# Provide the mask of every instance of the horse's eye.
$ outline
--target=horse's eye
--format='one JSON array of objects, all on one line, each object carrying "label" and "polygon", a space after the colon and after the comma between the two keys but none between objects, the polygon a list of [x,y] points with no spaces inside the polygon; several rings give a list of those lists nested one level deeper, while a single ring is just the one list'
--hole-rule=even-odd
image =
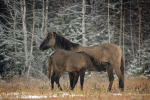
[{"label": "horse's eye", "polygon": [[49,35],[48,38],[49,39],[52,37]]}]

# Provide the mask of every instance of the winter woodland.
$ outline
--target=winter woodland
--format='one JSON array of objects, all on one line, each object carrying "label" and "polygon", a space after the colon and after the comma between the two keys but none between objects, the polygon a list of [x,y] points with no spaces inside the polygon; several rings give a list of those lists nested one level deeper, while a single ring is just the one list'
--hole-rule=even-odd
[{"label": "winter woodland", "polygon": [[150,12],[150,0],[1,0],[0,3],[1,7],[0,8],[0,74],[1,78],[10,78],[17,75],[20,76],[25,76],[25,75],[36,78],[46,78],[48,59],[49,55],[55,50],[51,49],[44,51],[39,50],[40,43],[42,42],[48,30],[52,30],[58,33],[74,43],[78,43],[82,45],[90,46],[91,45],[102,44],[110,42],[118,45],[122,48],[125,59],[125,75],[141,75],[146,77],[150,75],[150,16],[149,18]]}]

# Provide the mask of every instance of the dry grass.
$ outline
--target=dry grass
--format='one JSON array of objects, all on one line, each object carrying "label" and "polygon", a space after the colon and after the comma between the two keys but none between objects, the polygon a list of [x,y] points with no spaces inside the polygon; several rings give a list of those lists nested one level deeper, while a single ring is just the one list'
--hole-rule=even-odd
[{"label": "dry grass", "polygon": [[[102,78],[97,75],[91,75],[93,76],[86,79],[85,78],[84,91],[80,91],[80,86],[79,82],[73,91],[69,90],[69,81],[68,77],[62,78],[62,76],[60,81],[63,89],[63,91],[62,92],[57,89],[56,85],[55,84],[55,88],[53,91],[50,89],[50,85],[49,82],[40,80],[32,79],[19,78],[15,78],[8,82],[0,80],[0,99],[9,100],[13,99],[11,98],[20,100],[22,98],[22,100],[24,100],[22,97],[23,96],[36,95],[46,97],[45,99],[50,100],[48,99],[55,100],[80,100],[78,99],[87,100],[132,100],[150,100],[150,80],[142,78],[135,78],[127,77],[125,80],[125,91],[121,93],[118,87],[118,81],[117,77],[116,80],[114,82],[113,87],[111,92],[107,92],[108,83],[108,79],[106,78]],[[25,98],[25,100],[26,100],[29,98]]]}]

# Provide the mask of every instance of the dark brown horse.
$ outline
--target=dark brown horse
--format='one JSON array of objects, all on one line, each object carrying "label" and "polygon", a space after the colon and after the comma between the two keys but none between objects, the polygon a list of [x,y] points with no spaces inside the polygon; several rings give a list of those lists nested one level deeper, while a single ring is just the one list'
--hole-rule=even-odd
[{"label": "dark brown horse", "polygon": [[46,36],[43,42],[41,43],[40,48],[40,49],[44,51],[45,50],[49,48],[53,48],[57,50],[58,49],[63,49],[73,51],[75,52],[82,51],[86,52],[89,55],[94,58],[94,62],[95,62],[99,65],[106,62],[110,63],[110,67],[106,69],[107,73],[108,73],[109,81],[109,85],[108,89],[109,91],[111,90],[114,79],[113,70],[114,69],[118,77],[119,81],[119,86],[123,92],[124,88],[124,62],[122,54],[122,51],[120,47],[112,43],[107,43],[102,45],[98,45],[86,47],[80,45],[75,43],[73,43],[61,36],[54,32],[50,31],[49,31]]},{"label": "dark brown horse", "polygon": [[[70,75],[71,89],[75,89],[74,88],[78,80],[79,75],[80,77],[81,90],[83,90],[84,76],[86,71],[90,71],[105,70],[105,67],[103,66],[97,66],[97,68],[95,68],[94,64],[93,66],[93,61],[94,59],[87,54],[83,52],[79,52],[75,53],[77,52],[68,51],[60,49],[58,50],[56,50],[49,58],[48,69],[49,73],[48,74],[50,79],[51,76],[51,89],[55,88],[54,87],[54,80],[58,86],[58,89],[59,87],[61,91],[62,89],[59,83],[59,80],[61,76],[64,72],[68,72],[73,75]],[[107,62],[106,64],[104,64],[106,67]],[[52,76],[51,74],[52,71]]]}]

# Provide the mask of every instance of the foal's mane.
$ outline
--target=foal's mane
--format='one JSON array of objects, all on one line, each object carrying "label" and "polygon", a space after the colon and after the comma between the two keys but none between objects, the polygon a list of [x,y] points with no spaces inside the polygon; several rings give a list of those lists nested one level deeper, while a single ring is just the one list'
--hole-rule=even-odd
[{"label": "foal's mane", "polygon": [[55,39],[56,40],[55,47],[67,50],[71,50],[73,48],[78,48],[79,44],[75,43],[72,42],[60,35],[55,32],[53,32]]}]

